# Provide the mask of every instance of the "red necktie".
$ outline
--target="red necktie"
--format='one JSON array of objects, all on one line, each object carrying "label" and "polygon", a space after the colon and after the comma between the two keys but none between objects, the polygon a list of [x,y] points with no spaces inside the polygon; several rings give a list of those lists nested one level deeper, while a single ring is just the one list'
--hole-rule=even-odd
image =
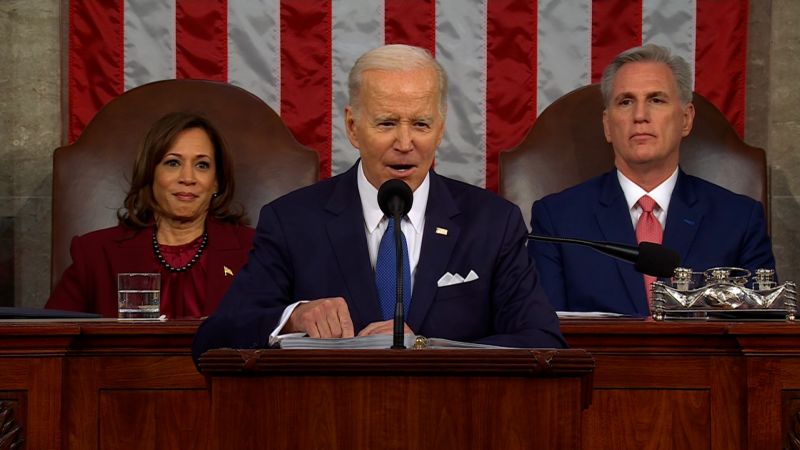
[{"label": "red necktie", "polygon": [[[644,195],[638,200],[637,204],[642,208],[642,212],[637,223],[635,231],[638,244],[644,241],[661,244],[663,239],[663,231],[660,223],[653,213],[654,208],[659,205],[651,197]],[[651,285],[657,278],[649,275],[644,275],[644,282],[648,306],[652,306],[652,300]]]}]

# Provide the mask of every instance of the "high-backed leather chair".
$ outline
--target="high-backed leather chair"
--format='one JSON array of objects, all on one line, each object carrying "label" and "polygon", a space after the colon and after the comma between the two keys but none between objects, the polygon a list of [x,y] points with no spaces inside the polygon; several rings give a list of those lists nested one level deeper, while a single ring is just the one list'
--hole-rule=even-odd
[{"label": "high-backed leather chair", "polygon": [[[603,102],[599,84],[593,84],[575,90],[563,96],[543,111],[525,138],[516,148],[500,154],[499,161],[500,195],[519,205],[529,226],[532,203],[548,194],[561,191],[614,168],[613,148],[605,140],[602,123]],[[696,113],[692,131],[680,144],[680,165],[684,171],[724,187],[732,191],[749,196],[763,203],[768,219],[769,195],[765,150],[744,144],[719,110],[699,94],[695,93],[693,101]]]},{"label": "high-backed leather chair", "polygon": [[225,83],[196,80],[167,80],[152,83],[133,89],[117,97],[100,110],[75,143],[57,149],[54,154],[53,166],[52,249],[51,280],[54,285],[71,262],[69,247],[72,237],[117,224],[116,211],[121,207],[129,186],[134,159],[147,131],[156,120],[169,112],[184,111],[200,113],[209,119],[220,132],[235,157],[236,200],[244,206],[251,223],[255,227],[261,206],[283,194],[316,181],[319,175],[318,154],[297,142],[274,111],[257,97],[242,89]]}]

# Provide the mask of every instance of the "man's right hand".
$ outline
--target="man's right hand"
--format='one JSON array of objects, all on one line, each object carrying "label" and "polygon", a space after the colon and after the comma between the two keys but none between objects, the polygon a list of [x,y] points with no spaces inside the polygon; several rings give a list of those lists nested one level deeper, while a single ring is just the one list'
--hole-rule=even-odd
[{"label": "man's right hand", "polygon": [[314,300],[300,304],[295,308],[283,329],[282,333],[293,332],[304,332],[314,338],[349,338],[354,337],[354,328],[346,301],[341,297]]}]

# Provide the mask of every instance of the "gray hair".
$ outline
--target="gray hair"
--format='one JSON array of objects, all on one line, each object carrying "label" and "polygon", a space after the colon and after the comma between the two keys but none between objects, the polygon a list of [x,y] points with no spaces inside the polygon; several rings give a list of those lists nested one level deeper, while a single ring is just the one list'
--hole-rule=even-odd
[{"label": "gray hair", "polygon": [[642,46],[629,49],[617,55],[611,63],[604,69],[601,81],[601,88],[604,104],[608,105],[611,100],[613,82],[617,72],[624,64],[635,62],[655,62],[667,64],[677,83],[680,99],[684,105],[692,101],[692,72],[688,63],[681,57],[677,55],[672,55],[668,48],[652,44]]},{"label": "gray hair", "polygon": [[405,71],[432,68],[438,75],[440,98],[439,113],[443,119],[447,111],[448,78],[443,68],[427,50],[418,47],[400,44],[393,44],[376,48],[365,53],[358,58],[351,70],[348,77],[349,99],[354,115],[357,116],[360,105],[360,95],[363,79],[363,73],[368,70]]}]

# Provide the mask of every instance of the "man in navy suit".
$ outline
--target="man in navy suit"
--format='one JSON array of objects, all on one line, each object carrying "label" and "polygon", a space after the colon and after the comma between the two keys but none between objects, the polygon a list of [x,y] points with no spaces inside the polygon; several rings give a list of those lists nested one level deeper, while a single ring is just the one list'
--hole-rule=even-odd
[{"label": "man in navy suit", "polygon": [[[681,266],[703,271],[712,267],[775,268],[762,205],[758,202],[682,172],[678,166],[680,141],[691,131],[694,116],[691,71],[686,62],[663,47],[647,45],[622,52],[604,71],[601,86],[606,108],[602,118],[605,136],[614,148],[616,170],[535,202],[532,208],[532,230],[537,234],[616,242],[634,245],[643,240],[661,243],[680,252]],[[529,254],[535,259],[544,286],[553,305],[557,310],[580,311],[602,311],[644,316],[649,314],[647,281],[627,263],[616,260],[584,247],[529,242]]]},{"label": "man in navy suit", "polygon": [[206,349],[221,347],[267,347],[270,335],[301,331],[312,337],[333,338],[392,333],[392,319],[381,313],[374,270],[380,242],[389,222],[377,204],[377,189],[388,179],[401,179],[413,189],[413,207],[399,225],[407,241],[412,293],[406,321],[406,331],[427,336],[514,347],[564,347],[556,315],[547,301],[525,247],[527,230],[518,207],[485,190],[438,175],[431,170],[436,150],[445,130],[447,79],[442,67],[423,49],[402,45],[389,45],[368,52],[355,63],[349,78],[350,104],[344,112],[349,141],[359,150],[361,159],[349,171],[278,199],[262,208],[249,261],[240,272],[216,312],[199,327],[194,347],[195,359]]}]

